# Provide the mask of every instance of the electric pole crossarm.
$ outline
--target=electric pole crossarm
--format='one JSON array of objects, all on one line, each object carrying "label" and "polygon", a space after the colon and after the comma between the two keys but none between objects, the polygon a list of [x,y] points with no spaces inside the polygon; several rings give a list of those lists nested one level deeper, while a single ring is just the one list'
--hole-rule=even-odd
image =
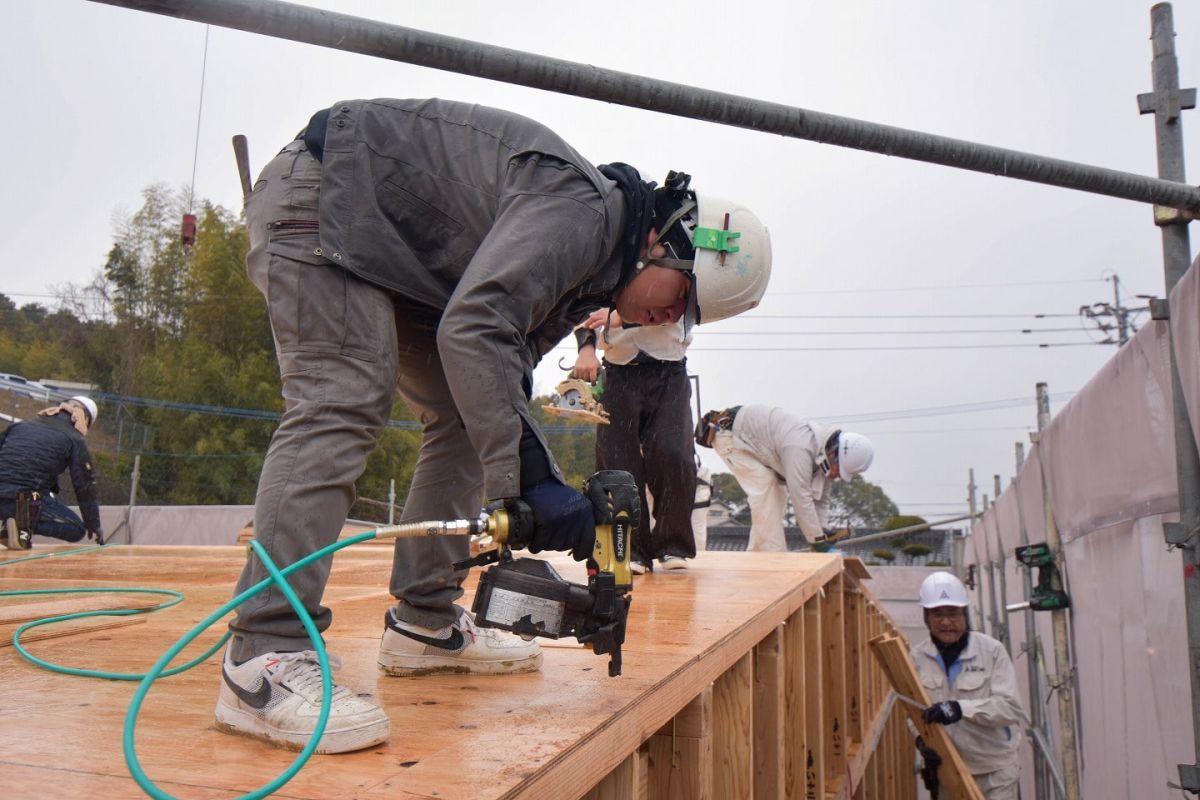
[{"label": "electric pole crossarm", "polygon": [[91,0],[104,3],[458,73],[711,122],[1109,196],[1200,212],[1200,190],[1186,184],[884,125],[733,95],[432,33],[276,0]]}]

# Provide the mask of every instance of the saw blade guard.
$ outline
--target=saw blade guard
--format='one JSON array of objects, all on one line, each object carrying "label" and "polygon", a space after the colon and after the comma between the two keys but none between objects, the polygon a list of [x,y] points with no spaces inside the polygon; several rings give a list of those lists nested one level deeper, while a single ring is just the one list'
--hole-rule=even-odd
[{"label": "saw blade guard", "polygon": [[544,410],[556,416],[605,424],[610,422],[608,414],[594,397],[591,385],[580,379],[573,378],[562,381],[551,396],[549,404],[543,406]]}]

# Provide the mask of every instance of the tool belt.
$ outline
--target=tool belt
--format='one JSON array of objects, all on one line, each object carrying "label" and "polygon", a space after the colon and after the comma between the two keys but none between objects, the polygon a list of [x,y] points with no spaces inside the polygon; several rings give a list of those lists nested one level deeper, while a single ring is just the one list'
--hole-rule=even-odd
[{"label": "tool belt", "polygon": [[32,533],[40,517],[42,509],[42,498],[40,493],[34,491],[18,492],[15,498],[15,517],[18,529],[25,532]]}]

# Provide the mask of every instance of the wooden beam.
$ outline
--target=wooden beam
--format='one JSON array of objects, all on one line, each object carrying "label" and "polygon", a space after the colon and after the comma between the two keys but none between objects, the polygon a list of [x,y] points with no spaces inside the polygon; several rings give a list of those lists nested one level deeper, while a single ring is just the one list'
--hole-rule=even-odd
[{"label": "wooden beam", "polygon": [[805,628],[805,706],[806,725],[805,746],[805,776],[804,797],[808,800],[816,800],[824,797],[825,777],[825,744],[823,740],[824,727],[822,621],[822,597],[818,594],[809,599],[804,608]]},{"label": "wooden beam", "polygon": [[782,800],[785,796],[785,771],[787,738],[785,734],[784,720],[788,710],[787,702],[783,626],[781,625],[759,643],[753,651],[753,764],[754,772],[753,795],[756,800]]},{"label": "wooden beam", "polygon": [[[944,787],[948,797],[970,800],[983,800],[983,796],[944,727],[938,724],[925,724],[919,709],[907,702],[900,702],[902,706],[924,741],[941,755],[943,762],[939,772],[939,780]],[[883,635],[870,640],[870,645],[879,658],[879,662],[893,689],[902,697],[910,698],[923,708],[932,704],[920,680],[907,650],[899,636]]]},{"label": "wooden beam", "polygon": [[[148,618],[144,616],[136,617],[97,617],[83,618],[42,626],[28,630],[21,637],[22,646],[32,642],[82,634],[145,623]],[[0,635],[0,648],[13,646],[12,631],[2,631]]]},{"label": "wooden beam", "polygon": [[643,790],[648,752],[645,748],[640,748],[625,759],[596,786],[583,796],[583,800],[643,800],[647,796]]},{"label": "wooden beam", "polygon": [[785,700],[786,712],[784,716],[785,736],[785,797],[789,800],[799,800],[805,797],[805,779],[807,758],[806,741],[808,735],[806,705],[807,699],[805,613],[803,607],[790,616],[784,628],[784,652],[786,664],[785,685]]},{"label": "wooden beam", "polygon": [[753,654],[748,652],[716,681],[713,688],[713,797],[751,800],[754,786],[753,673]]},{"label": "wooden beam", "polygon": [[656,800],[709,800],[712,796],[713,764],[713,690],[711,686],[706,689],[669,723],[659,730],[649,741],[649,794]]},{"label": "wooden beam", "polygon": [[848,585],[844,595],[845,605],[845,643],[846,657],[845,661],[846,683],[846,735],[848,742],[859,743],[863,741],[863,717],[864,689],[863,676],[866,671],[864,661],[868,655],[864,648],[864,615],[863,596],[857,586],[852,587]]},{"label": "wooden beam", "polygon": [[843,578],[840,574],[824,585],[825,595],[822,605],[822,617],[821,621],[823,662],[823,688],[825,760],[825,771],[827,786],[846,774],[846,668]]}]

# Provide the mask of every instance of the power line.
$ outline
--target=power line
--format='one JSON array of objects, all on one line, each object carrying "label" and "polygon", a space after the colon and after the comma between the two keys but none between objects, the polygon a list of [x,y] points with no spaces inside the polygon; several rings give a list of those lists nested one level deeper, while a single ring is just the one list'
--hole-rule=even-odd
[{"label": "power line", "polygon": [[855,351],[890,351],[988,349],[1044,349],[1066,347],[1088,347],[1106,344],[1108,342],[1082,342],[986,344],[945,345],[904,345],[870,346],[752,347],[716,347],[690,346],[688,352],[772,352]]},{"label": "power line", "polygon": [[999,314],[978,313],[974,314],[870,314],[858,315],[836,314],[795,314],[775,315],[747,314],[732,318],[738,321],[770,319],[928,319],[964,319],[985,318],[998,319],[1003,318],[1014,319],[1075,318],[1078,313],[1005,313]]},{"label": "power line", "polygon": [[861,335],[911,335],[966,334],[1019,334],[1042,333],[1079,333],[1084,331],[1078,327],[1061,328],[986,329],[984,329],[888,330],[848,331],[844,330],[794,331],[704,331],[702,336],[799,336],[822,335],[828,336]]},{"label": "power line", "polygon": [[771,292],[773,296],[795,295],[881,293],[920,291],[934,291],[991,288],[1005,288],[1015,286],[1054,285],[1090,283],[1107,280],[1103,278],[1085,279],[1047,280],[993,283],[967,284],[935,284],[919,286],[880,288],[870,288],[806,290],[792,292],[784,291]]}]

